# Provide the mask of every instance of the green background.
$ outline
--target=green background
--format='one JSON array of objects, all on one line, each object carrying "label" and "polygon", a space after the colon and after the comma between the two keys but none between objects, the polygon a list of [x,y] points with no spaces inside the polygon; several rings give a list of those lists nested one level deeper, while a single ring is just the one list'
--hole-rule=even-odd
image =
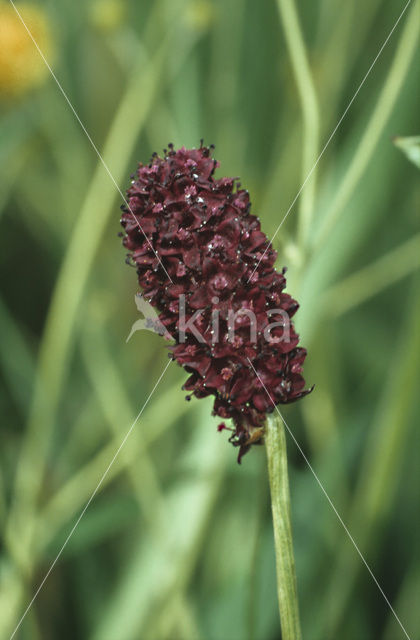
[{"label": "green background", "polygon": [[[0,565],[0,639],[9,638],[169,360],[163,339],[142,331],[125,341],[135,319],[136,272],[124,264],[125,253],[118,238],[121,196],[50,75],[38,87],[1,99],[0,159],[1,291],[0,305],[1,435],[0,516],[3,535]],[[420,187],[418,170],[392,142],[393,135],[419,135],[419,4],[412,1],[273,242],[279,253],[278,266],[288,265],[288,291],[302,304],[295,321],[308,355],[304,376],[316,391],[300,403],[282,409],[286,421],[412,640],[420,637],[419,493],[420,261]],[[51,29],[53,70],[122,192],[137,164],[167,145],[215,144],[220,175],[240,176],[267,235],[272,237],[403,9],[403,2],[310,0],[158,0],[133,2],[55,0],[35,5],[46,14]],[[67,638],[104,640],[272,640],[281,638],[276,597],[274,553],[264,447],[254,447],[238,467],[235,453],[211,413],[211,401],[184,401],[184,371],[171,364],[14,637],[24,640]],[[292,438],[288,442],[295,554],[303,632],[305,640],[395,640],[406,637]]]}]

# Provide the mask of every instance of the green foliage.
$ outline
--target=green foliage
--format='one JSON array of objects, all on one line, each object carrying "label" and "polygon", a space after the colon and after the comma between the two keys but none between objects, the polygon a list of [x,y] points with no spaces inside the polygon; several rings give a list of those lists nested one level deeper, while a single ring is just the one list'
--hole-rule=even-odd
[{"label": "green foliage", "polygon": [[420,169],[420,136],[410,136],[408,137],[398,137],[394,138],[394,143],[397,147],[401,149],[408,159]]},{"label": "green foliage", "polygon": [[[1,346],[0,351],[2,430],[0,489],[0,519],[3,537],[0,561],[0,640],[9,638],[164,369],[168,353],[161,338],[143,331],[124,342],[137,315],[134,300],[136,279],[117,237],[121,196],[137,163],[172,142],[177,146],[215,143],[220,175],[240,175],[267,234],[273,235],[404,7],[375,0],[335,3],[330,0],[259,2],[248,0],[93,0],[87,3],[60,0],[36,5],[51,25],[54,72],[105,161],[105,168],[52,78],[0,103]],[[301,302],[296,322],[309,353],[305,375],[315,393],[282,413],[412,639],[420,636],[420,627],[414,595],[419,587],[418,542],[419,470],[417,421],[419,413],[419,176],[391,142],[395,143],[418,167],[418,74],[419,4],[414,0],[402,18],[274,240],[279,266],[288,265],[288,291]],[[184,401],[184,372],[170,365],[14,637],[24,640],[79,638],[100,640],[271,640],[280,637],[276,591],[274,548],[264,447],[253,449],[239,466],[206,401]],[[297,579],[303,636],[306,640],[403,639],[403,632],[291,438],[287,438]]]}]

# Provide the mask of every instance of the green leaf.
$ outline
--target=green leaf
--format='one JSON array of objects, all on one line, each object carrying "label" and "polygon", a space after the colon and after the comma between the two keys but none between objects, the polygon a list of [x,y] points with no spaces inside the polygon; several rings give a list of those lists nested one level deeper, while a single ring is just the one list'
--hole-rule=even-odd
[{"label": "green leaf", "polygon": [[398,136],[393,139],[394,145],[401,149],[408,159],[420,169],[420,136],[402,137]]}]

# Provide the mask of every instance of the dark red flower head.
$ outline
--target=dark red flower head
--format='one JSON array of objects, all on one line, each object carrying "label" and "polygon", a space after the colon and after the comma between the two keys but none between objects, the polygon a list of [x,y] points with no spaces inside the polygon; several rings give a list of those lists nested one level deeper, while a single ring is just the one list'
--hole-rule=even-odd
[{"label": "dark red flower head", "polygon": [[159,319],[176,341],[170,348],[173,358],[191,374],[183,387],[197,397],[215,396],[214,413],[224,419],[231,418],[235,426],[230,441],[240,448],[239,459],[260,436],[266,413],[274,410],[274,404],[292,402],[307,394],[302,369],[306,351],[298,346],[298,337],[290,320],[298,308],[298,303],[285,293],[285,269],[280,273],[273,268],[277,255],[260,227],[259,219],[251,214],[249,195],[234,178],[215,179],[213,175],[218,163],[211,156],[211,148],[202,146],[198,149],[175,151],[171,144],[163,159],[154,154],[148,166],[140,165],[127,193],[128,210],[124,205],[121,223],[125,230],[123,242],[137,270],[139,284],[147,301],[159,311]]}]

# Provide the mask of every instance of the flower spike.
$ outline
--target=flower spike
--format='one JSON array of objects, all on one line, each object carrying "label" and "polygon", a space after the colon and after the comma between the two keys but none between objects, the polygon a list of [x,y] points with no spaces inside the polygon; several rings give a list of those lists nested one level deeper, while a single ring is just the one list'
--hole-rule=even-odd
[{"label": "flower spike", "polygon": [[[198,398],[214,395],[214,415],[233,420],[234,428],[230,441],[239,448],[239,460],[252,444],[261,443],[266,414],[273,411],[274,405],[292,402],[308,394],[302,372],[306,350],[298,346],[299,339],[291,320],[299,304],[285,292],[285,268],[280,273],[273,267],[277,256],[260,227],[259,219],[250,213],[249,193],[233,178],[213,178],[219,164],[212,156],[212,148],[201,144],[200,149],[175,149],[170,143],[163,158],[154,153],[148,165],[140,164],[127,193],[130,210],[124,207],[121,222],[125,232],[123,243],[137,272],[144,298],[159,311],[159,320],[175,340],[170,349],[173,357],[190,375],[183,388]],[[139,230],[138,221],[149,240]]]}]

